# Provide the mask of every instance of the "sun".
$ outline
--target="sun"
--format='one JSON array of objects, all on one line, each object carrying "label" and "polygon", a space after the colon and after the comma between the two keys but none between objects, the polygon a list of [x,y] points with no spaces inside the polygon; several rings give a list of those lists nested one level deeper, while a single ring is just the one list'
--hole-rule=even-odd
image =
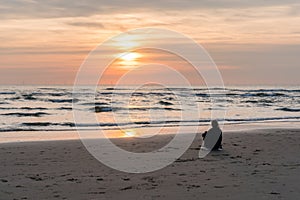
[{"label": "sun", "polygon": [[122,53],[122,54],[118,56],[119,60],[118,64],[120,68],[128,70],[137,68],[140,64],[140,58],[143,57],[142,54],[135,52],[129,52],[125,53]]},{"label": "sun", "polygon": [[121,59],[125,61],[134,61],[141,57],[142,56],[138,53],[134,52],[129,52],[131,53],[127,53],[121,56]]}]

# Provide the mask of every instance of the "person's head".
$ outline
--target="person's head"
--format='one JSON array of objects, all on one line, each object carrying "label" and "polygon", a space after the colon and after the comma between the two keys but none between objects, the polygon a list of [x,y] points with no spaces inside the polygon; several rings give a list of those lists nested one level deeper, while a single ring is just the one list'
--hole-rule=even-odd
[{"label": "person's head", "polygon": [[213,120],[212,119],[211,124],[213,128],[218,128],[219,126],[219,125],[217,120]]}]

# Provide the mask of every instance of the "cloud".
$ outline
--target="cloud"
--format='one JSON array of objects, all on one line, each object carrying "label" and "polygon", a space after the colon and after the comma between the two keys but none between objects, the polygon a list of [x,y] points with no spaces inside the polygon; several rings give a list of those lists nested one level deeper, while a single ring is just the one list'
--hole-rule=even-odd
[{"label": "cloud", "polygon": [[232,9],[243,8],[266,7],[273,6],[292,5],[299,4],[299,0],[288,0],[284,1],[280,0],[267,0],[263,1],[259,0],[248,1],[238,0],[184,0],[186,1],[178,0],[143,1],[137,0],[112,0],[108,1],[100,0],[72,1],[74,0],[2,0],[0,8],[0,16],[2,19],[6,18],[56,18],[65,17],[88,16],[100,14],[128,12],[146,10],[158,10],[162,12],[170,10],[181,11],[189,9],[189,10],[210,9]]},{"label": "cloud", "polygon": [[222,70],[234,70],[239,69],[242,67],[236,66],[229,66],[221,65],[217,67],[219,68],[217,69]]},{"label": "cloud", "polygon": [[90,28],[94,28],[99,29],[99,28],[103,29],[104,27],[104,25],[102,23],[98,22],[87,22],[79,21],[77,22],[68,22],[67,24],[69,25],[83,27]]}]

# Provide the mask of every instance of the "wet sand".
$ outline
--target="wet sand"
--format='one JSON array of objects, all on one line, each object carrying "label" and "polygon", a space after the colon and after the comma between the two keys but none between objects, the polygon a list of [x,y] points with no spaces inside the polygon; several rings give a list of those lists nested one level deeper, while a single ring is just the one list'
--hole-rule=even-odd
[{"label": "wet sand", "polygon": [[[186,153],[174,163],[165,168],[158,171],[144,174],[129,174],[111,169],[102,164],[90,155],[79,140],[70,140],[35,142],[6,143],[0,144],[0,199],[223,199],[245,199],[297,199],[300,195],[300,158],[299,154],[300,148],[300,130],[294,129],[271,129],[265,130],[230,132],[225,132],[223,143],[224,150],[220,152],[213,152],[203,159],[198,159],[199,147],[202,141],[199,134]],[[136,152],[144,152],[162,145],[162,141],[167,141],[172,136],[159,136],[142,143],[131,138],[113,139],[116,144],[125,149]]]}]

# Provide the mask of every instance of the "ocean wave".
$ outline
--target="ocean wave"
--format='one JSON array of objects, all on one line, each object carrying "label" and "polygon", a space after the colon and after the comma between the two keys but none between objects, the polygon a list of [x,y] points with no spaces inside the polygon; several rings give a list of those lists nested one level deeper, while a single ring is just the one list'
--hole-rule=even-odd
[{"label": "ocean wave", "polygon": [[16,109],[16,110],[20,108],[7,107],[0,107],[0,110],[12,110]]},{"label": "ocean wave", "polygon": [[73,103],[74,102],[75,103],[79,101],[78,99],[48,99],[49,102],[56,103]]},{"label": "ocean wave", "polygon": [[6,98],[3,100],[13,101],[23,99],[21,97],[17,96],[16,97]]},{"label": "ocean wave", "polygon": [[[94,124],[84,123],[76,123],[68,122],[62,123],[40,122],[27,122],[21,123],[18,127],[4,128],[0,129],[0,132],[19,131],[69,131],[77,129],[82,130],[113,130],[121,128],[119,127],[126,128],[130,128],[153,127],[159,127],[163,126],[165,127],[188,126],[206,126],[210,124],[211,119],[202,119],[200,120],[174,120],[142,121],[138,121],[127,123],[98,123]],[[220,122],[224,122],[230,124],[239,124],[255,122],[279,121],[290,120],[299,120],[300,117],[272,117],[268,118],[254,118],[244,119],[240,118],[224,119],[226,120],[219,119]]]},{"label": "ocean wave", "polygon": [[115,94],[117,93],[109,92],[101,92],[97,94],[100,95],[110,95]]},{"label": "ocean wave", "polygon": [[48,110],[48,108],[42,107],[22,107],[19,109],[26,110]]},{"label": "ocean wave", "polygon": [[215,107],[213,108],[207,108],[202,110],[226,110],[226,108],[224,108],[218,107],[220,108]]},{"label": "ocean wave", "polygon": [[158,102],[159,104],[167,106],[172,105],[173,105],[173,103],[166,101],[162,101],[162,100]]},{"label": "ocean wave", "polygon": [[39,96],[52,96],[57,97],[66,96],[70,96],[73,94],[69,92],[59,92],[55,93],[43,92],[34,92],[30,95]]},{"label": "ocean wave", "polygon": [[176,99],[172,97],[165,97],[162,99],[169,101],[175,101]]},{"label": "ocean wave", "polygon": [[62,126],[75,127],[75,123],[70,122],[60,123],[43,122],[42,122],[26,122],[19,124],[22,126],[37,126],[41,127],[52,126]]},{"label": "ocean wave", "polygon": [[264,99],[260,99],[258,100],[245,100],[240,102],[242,103],[246,103],[261,104],[265,104],[263,103],[267,104],[271,104],[275,102],[273,101]]},{"label": "ocean wave", "polygon": [[300,92],[300,90],[298,89],[241,89],[229,88],[225,90],[239,92],[257,93],[280,93],[284,92],[289,93],[296,93]]},{"label": "ocean wave", "polygon": [[124,108],[118,107],[106,107],[96,106],[96,107],[91,109],[91,110],[97,112],[95,113],[105,112],[122,111],[120,110],[127,111],[125,110],[138,111],[143,111],[156,110],[160,110],[177,111],[181,111],[181,109],[168,107],[128,107]]},{"label": "ocean wave", "polygon": [[239,96],[241,94],[233,93],[226,93],[225,97],[226,96]]},{"label": "ocean wave", "polygon": [[142,111],[157,110],[161,110],[176,111],[181,111],[181,109],[168,107],[130,107],[126,109],[125,107],[123,110],[131,110]]},{"label": "ocean wave", "polygon": [[147,95],[147,93],[135,92],[130,95],[132,96],[143,96]]},{"label": "ocean wave", "polygon": [[241,101],[241,103],[252,103],[255,104],[260,102],[257,100],[248,100],[244,101]]},{"label": "ocean wave", "polygon": [[[198,120],[168,120],[148,121],[138,121],[127,123],[100,123],[102,122],[94,124],[84,123],[74,123],[70,122],[62,123],[39,122],[35,122],[23,123],[20,125],[33,126],[54,126],[83,127],[96,127],[100,126],[107,127],[118,126],[139,125],[161,125],[176,124],[182,126],[184,126],[193,123],[196,125],[199,123],[210,123],[211,119],[202,119]],[[220,122],[251,122],[268,121],[277,120],[300,119],[300,117],[272,117],[268,118],[249,118],[247,119],[239,118],[233,119],[235,118],[229,119],[219,119]]]},{"label": "ocean wave", "polygon": [[53,90],[57,91],[62,90],[66,90],[62,88],[45,87],[41,87],[37,89],[46,90]]},{"label": "ocean wave", "polygon": [[163,91],[165,92],[161,91],[163,92],[149,92],[148,95],[155,96],[162,96],[171,95],[175,95],[171,92],[169,92]]},{"label": "ocean wave", "polygon": [[270,117],[268,118],[248,118],[242,119],[244,118],[232,119],[228,119],[222,120],[220,121],[235,122],[257,122],[261,121],[261,122],[265,121],[269,121],[284,120],[295,119],[293,120],[300,119],[300,117]]},{"label": "ocean wave", "polygon": [[114,110],[110,107],[104,107],[96,106],[94,109],[96,113],[103,112],[110,112]]},{"label": "ocean wave", "polygon": [[16,92],[0,92],[0,95],[12,95],[16,94]]},{"label": "ocean wave", "polygon": [[205,93],[197,93],[196,96],[201,97],[210,97],[210,95]]},{"label": "ocean wave", "polygon": [[28,123],[24,123],[20,124],[23,126],[46,126],[55,125],[53,123],[47,122],[26,122]]},{"label": "ocean wave", "polygon": [[50,114],[42,112],[30,113],[22,113],[16,112],[18,113],[8,113],[0,114],[0,115],[9,116],[25,117],[39,117],[47,115],[51,115]]},{"label": "ocean wave", "polygon": [[279,93],[265,93],[259,92],[261,93],[249,93],[241,94],[241,97],[275,97],[284,96],[288,96],[287,94]]},{"label": "ocean wave", "polygon": [[274,109],[277,110],[289,112],[300,112],[300,109],[290,108],[285,108],[287,107],[283,108]]},{"label": "ocean wave", "polygon": [[57,108],[57,110],[73,110],[73,108],[71,107],[61,107]]},{"label": "ocean wave", "polygon": [[102,102],[97,102],[93,103],[82,103],[79,105],[90,106],[101,106],[110,105],[108,103]]},{"label": "ocean wave", "polygon": [[[98,89],[96,95],[92,91],[84,88],[73,96],[72,89],[67,87],[62,88],[53,86],[52,88],[39,89],[35,87],[23,88],[12,87],[10,91],[5,87],[0,92],[0,114],[2,119],[1,132],[5,126],[12,130],[21,129],[32,130],[74,130],[75,125],[80,128],[89,130],[95,128],[116,129],[120,126],[123,128],[133,127],[170,126],[196,126],[205,124],[209,125],[210,119],[191,119],[187,121],[172,121],[167,119],[179,119],[181,108],[179,104],[181,100],[175,96],[177,95],[182,98],[186,98],[188,104],[185,111],[192,112],[195,105],[189,100],[194,100],[194,96],[196,92],[195,100],[201,107],[203,111],[209,113],[213,103],[216,105],[223,105],[230,110],[224,122],[228,124],[249,124],[259,122],[271,122],[296,121],[300,119],[295,115],[300,112],[299,105],[300,90],[296,88],[279,89],[233,88],[226,89],[222,94],[223,88],[200,88],[193,90],[186,88],[175,88],[166,89],[144,88],[135,92],[130,88],[119,89],[105,88]],[[157,121],[140,121],[124,124],[109,123],[89,124],[80,124],[70,123],[67,121],[72,121],[72,108],[73,98],[75,98],[76,109],[80,110],[84,114],[98,113],[106,119],[110,119],[111,112],[116,112],[124,117],[130,112],[140,119],[148,119],[148,111],[152,109],[154,113],[166,112],[166,121],[163,121],[163,115],[159,116],[155,116]],[[128,96],[134,96],[129,107],[125,101]],[[209,92],[213,93],[212,96],[216,97],[216,101],[211,101]],[[110,99],[115,93],[114,100]],[[249,118],[251,116],[258,118]]]},{"label": "ocean wave", "polygon": [[35,100],[38,99],[31,94],[22,94],[23,99],[26,100]]},{"label": "ocean wave", "polygon": [[72,107],[65,107],[53,108],[37,107],[0,107],[0,110],[72,110]]}]

